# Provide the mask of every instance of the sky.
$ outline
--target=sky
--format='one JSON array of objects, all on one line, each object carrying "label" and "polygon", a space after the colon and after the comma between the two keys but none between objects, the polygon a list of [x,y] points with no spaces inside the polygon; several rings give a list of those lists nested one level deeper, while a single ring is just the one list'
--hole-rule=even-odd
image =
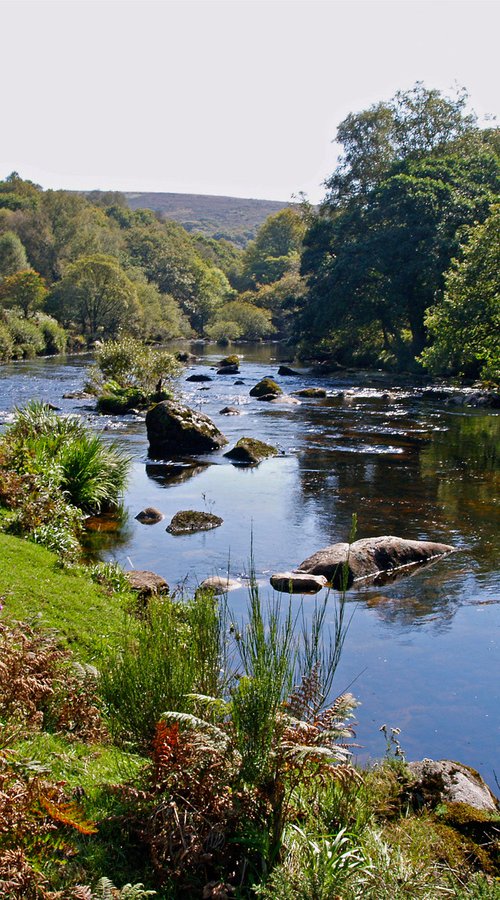
[{"label": "sky", "polygon": [[15,171],[47,188],[185,192],[288,201],[301,191],[315,204],[324,196],[323,180],[333,171],[340,148],[334,142],[337,126],[348,113],[360,111],[420,82],[450,96],[457,86],[466,87],[478,117],[500,116],[498,36],[500,32],[500,2],[484,0],[261,0],[39,0],[0,0],[0,70],[1,86],[0,179]]}]

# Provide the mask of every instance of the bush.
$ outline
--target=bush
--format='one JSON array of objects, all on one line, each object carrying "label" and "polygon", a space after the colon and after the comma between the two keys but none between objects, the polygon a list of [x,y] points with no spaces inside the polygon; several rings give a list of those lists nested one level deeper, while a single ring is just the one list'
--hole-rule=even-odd
[{"label": "bush", "polygon": [[41,331],[45,344],[45,352],[49,355],[55,355],[64,352],[66,348],[67,338],[65,330],[51,317],[43,314],[39,314],[36,319],[36,323]]},{"label": "bush", "polygon": [[0,322],[0,362],[6,362],[13,357],[14,346],[14,342],[10,331],[6,325]]},{"label": "bush", "polygon": [[45,343],[43,334],[40,328],[36,324],[21,317],[14,312],[9,314],[8,313],[7,324],[13,343],[13,350],[12,354],[15,359],[21,358],[32,359],[37,355],[42,354],[45,348]]},{"label": "bush", "polygon": [[181,369],[173,355],[165,351],[151,348],[132,338],[126,338],[116,341],[109,341],[96,353],[96,365],[88,371],[89,387],[94,393],[106,396],[122,396],[123,392],[131,391],[149,397],[162,390],[164,380],[168,383]]}]

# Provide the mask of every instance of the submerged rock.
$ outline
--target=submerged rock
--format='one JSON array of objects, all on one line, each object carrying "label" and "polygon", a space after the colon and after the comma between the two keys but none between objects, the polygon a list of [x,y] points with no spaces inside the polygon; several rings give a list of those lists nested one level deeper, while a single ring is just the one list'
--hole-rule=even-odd
[{"label": "submerged rock", "polygon": [[286,365],[280,365],[278,371],[278,375],[288,377],[297,376],[300,374]]},{"label": "submerged rock", "polygon": [[153,507],[147,507],[138,513],[135,517],[136,520],[143,524],[148,525],[156,524],[163,520],[164,516],[162,512],[157,509]]},{"label": "submerged rock", "polygon": [[239,415],[242,413],[236,408],[237,407],[227,406],[225,407],[219,411],[219,414],[224,415],[232,416],[235,415]]},{"label": "submerged rock", "polygon": [[205,374],[192,374],[186,378],[186,382],[207,382],[212,381],[212,377]]},{"label": "submerged rock", "polygon": [[151,454],[164,454],[203,453],[219,449],[227,443],[227,439],[209,417],[175,401],[162,401],[149,410],[146,416],[146,425]]},{"label": "submerged rock", "polygon": [[223,524],[223,519],[213,514],[201,511],[189,510],[182,510],[175,514],[165,530],[174,535],[179,535],[193,533],[199,531],[211,530]]},{"label": "submerged rock", "polygon": [[140,599],[146,600],[153,596],[165,595],[169,593],[169,586],[165,579],[151,571],[145,570],[134,570],[124,573],[126,578],[129,583],[131,590],[137,593]]},{"label": "submerged rock", "polygon": [[294,572],[287,572],[283,573],[277,573],[271,576],[270,581],[273,588],[279,592],[293,594],[316,593],[323,588],[327,586],[327,579],[323,576],[314,575]]},{"label": "submerged rock", "polygon": [[276,382],[271,377],[265,377],[250,390],[250,396],[261,398],[268,397],[272,398],[281,394],[282,390]]},{"label": "submerged rock", "polygon": [[462,764],[449,760],[434,761],[430,759],[425,759],[421,761],[408,763],[408,767],[415,780],[410,789],[414,805],[418,807],[427,806],[434,807],[442,803],[451,803],[464,804],[475,809],[483,810],[494,813],[499,812],[499,803],[495,796],[476,770]]},{"label": "submerged rock", "polygon": [[392,536],[362,539],[351,544],[345,543],[338,543],[322,549],[305,560],[298,566],[296,571],[325,576],[329,584],[337,588],[350,587],[355,580],[373,577],[380,573],[415,564],[425,562],[454,550],[453,546],[427,541],[407,540]]},{"label": "submerged rock", "polygon": [[243,465],[254,465],[269,457],[278,456],[278,450],[273,446],[253,438],[249,437],[242,437],[231,450],[227,452],[223,455],[236,463]]}]

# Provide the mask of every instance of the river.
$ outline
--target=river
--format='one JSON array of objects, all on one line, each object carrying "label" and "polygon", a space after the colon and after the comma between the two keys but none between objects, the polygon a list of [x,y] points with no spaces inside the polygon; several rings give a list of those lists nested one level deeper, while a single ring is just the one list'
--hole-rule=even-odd
[{"label": "river", "polygon": [[[264,375],[276,376],[278,363],[286,354],[277,344],[239,347],[242,385],[235,385],[235,376],[217,376],[212,369],[222,355],[214,345],[196,345],[197,361],[178,380],[185,402],[210,415],[232,443],[246,434],[276,445],[282,454],[251,469],[234,466],[219,453],[197,458],[197,465],[150,463],[144,420],[134,417],[113,419],[96,416],[87,401],[63,399],[63,394],[82,388],[89,359],[82,357],[26,361],[0,367],[0,422],[7,422],[13,407],[35,397],[53,403],[65,413],[77,413],[124,444],[133,458],[132,478],[124,501],[130,516],[120,536],[107,536],[100,553],[127,568],[152,569],[165,577],[173,589],[178,584],[192,590],[207,575],[229,573],[233,577],[247,575],[252,546],[257,577],[265,595],[270,594],[269,574],[291,569],[320,547],[347,539],[353,513],[358,516],[357,538],[386,534],[452,543],[459,551],[398,581],[349,591],[348,604],[352,618],[335,684],[336,694],[349,688],[361,703],[356,715],[359,760],[380,757],[386,750],[381,725],[401,728],[400,742],[408,758],[455,758],[478,769],[494,788],[499,730],[499,603],[500,597],[498,504],[500,416],[495,412],[450,405],[436,399],[419,399],[417,390],[383,375],[352,373],[315,377],[307,373],[277,379],[286,394],[306,386],[326,387],[326,399],[301,399],[300,405],[260,402],[248,396],[250,388]],[[224,524],[213,531],[173,537],[164,528],[179,509],[200,509],[222,516]],[[165,523],[144,527],[133,518],[145,506],[157,506],[165,515]],[[245,616],[246,588],[230,593],[229,603],[238,618]],[[185,381],[189,374],[205,372],[213,378],[205,384]],[[242,415],[227,417],[219,413],[225,405],[237,406]],[[304,598],[306,616],[315,600]]]}]

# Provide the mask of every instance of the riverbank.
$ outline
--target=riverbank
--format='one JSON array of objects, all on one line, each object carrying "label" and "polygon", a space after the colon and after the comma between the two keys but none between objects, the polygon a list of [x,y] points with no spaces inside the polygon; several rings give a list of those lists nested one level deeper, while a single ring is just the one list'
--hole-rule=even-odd
[{"label": "riverbank", "polygon": [[[256,773],[239,782],[238,794],[227,793],[235,775],[232,762],[211,749],[216,766],[208,780],[194,751],[193,731],[157,730],[153,744],[137,737],[126,740],[115,719],[118,685],[104,703],[95,668],[111,670],[132,639],[140,654],[142,628],[130,596],[95,584],[86,570],[62,571],[54,554],[18,538],[0,535],[0,594],[2,598],[0,660],[3,675],[0,687],[3,745],[8,738],[8,748],[0,752],[3,797],[0,812],[4,821],[9,806],[16,811],[18,825],[0,836],[0,880],[12,900],[27,900],[30,896],[76,898],[76,883],[95,886],[104,876],[118,886],[141,882],[162,900],[180,897],[252,897],[259,884],[259,896],[283,898],[342,895],[346,900],[415,897],[495,898],[499,871],[497,835],[500,818],[497,812],[471,809],[470,805],[429,796],[422,799],[414,789],[415,776],[403,759],[398,732],[386,727],[387,752],[384,761],[362,768],[353,768],[345,755],[331,761],[314,751],[314,741],[298,767],[288,752],[282,757],[284,785],[292,792],[285,808],[277,806],[279,796],[270,793],[264,805],[252,785]],[[279,840],[279,861],[262,866],[268,852],[261,842],[272,834],[273,810],[280,808],[283,817]],[[176,663],[176,628],[194,628],[203,606],[186,607],[197,611],[194,619],[170,619],[167,660]],[[231,717],[217,715],[211,722],[231,739]],[[344,745],[350,726],[346,718],[341,737],[338,706],[336,742]],[[161,814],[173,804],[184,825]],[[135,702],[146,713],[144,679]],[[19,787],[30,783],[31,795],[21,803]],[[143,668],[154,652],[151,631]],[[253,818],[260,831],[258,844],[248,824]],[[67,860],[63,867],[59,863],[62,843]],[[205,855],[193,839],[208,843]],[[16,619],[31,623],[16,631]],[[310,738],[302,737],[303,751]]]}]

